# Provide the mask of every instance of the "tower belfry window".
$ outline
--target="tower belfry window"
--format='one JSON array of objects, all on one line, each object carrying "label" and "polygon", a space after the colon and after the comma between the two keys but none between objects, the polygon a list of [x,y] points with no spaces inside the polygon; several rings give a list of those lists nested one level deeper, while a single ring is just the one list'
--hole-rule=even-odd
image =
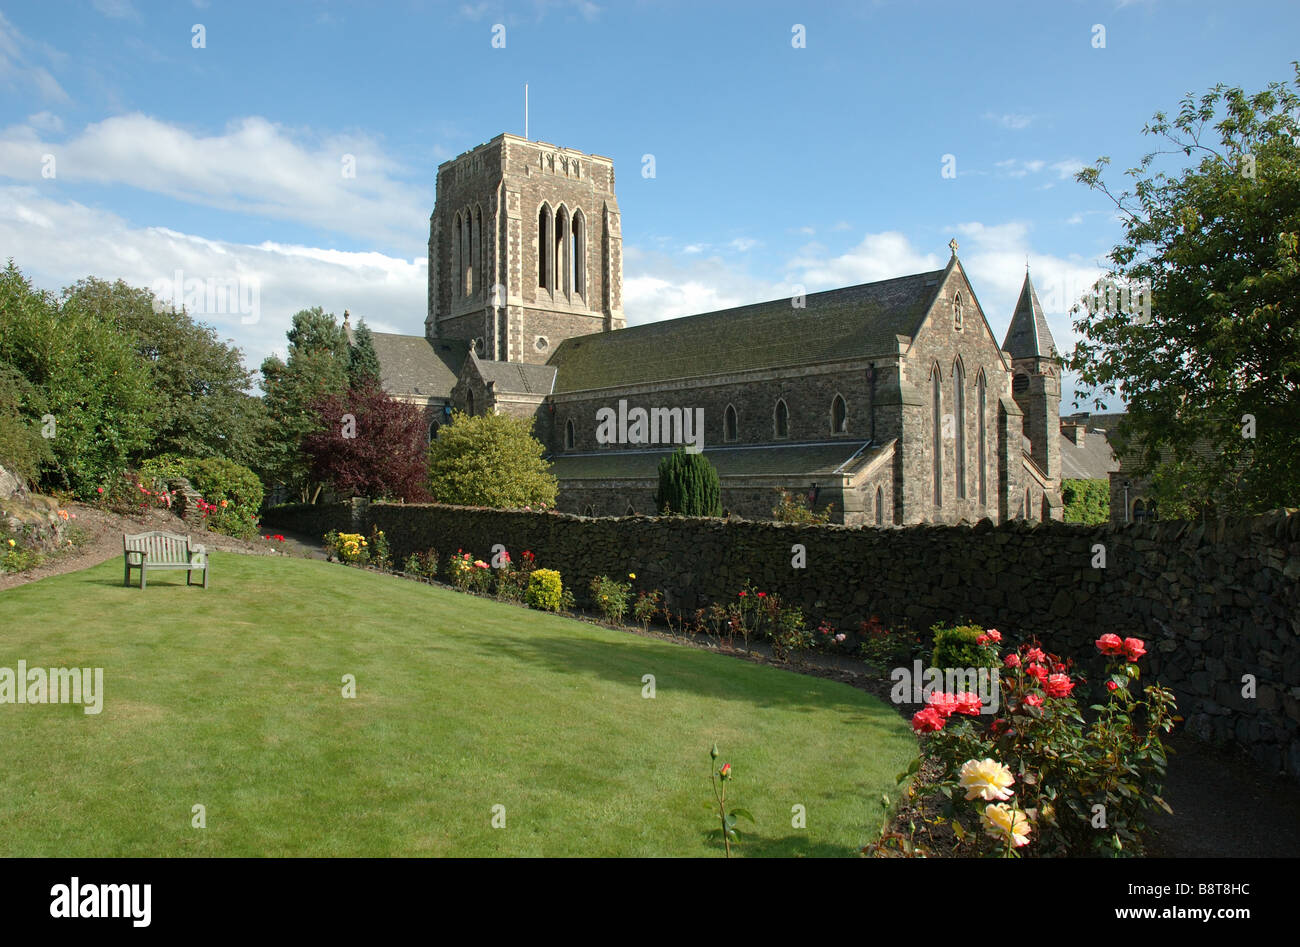
[{"label": "tower belfry window", "polygon": [[553,289],[566,295],[570,293],[570,268],[568,246],[568,217],[565,209],[562,205],[556,212],[554,234],[555,258],[555,278]]},{"label": "tower belfry window", "polygon": [[586,266],[586,239],[585,216],[580,210],[574,210],[571,226],[572,231],[571,278],[572,291],[577,295],[585,298],[586,290],[585,270]]},{"label": "tower belfry window", "polygon": [[546,289],[550,287],[549,279],[550,240],[550,208],[543,203],[539,213],[538,228],[538,261],[539,265],[538,288]]}]

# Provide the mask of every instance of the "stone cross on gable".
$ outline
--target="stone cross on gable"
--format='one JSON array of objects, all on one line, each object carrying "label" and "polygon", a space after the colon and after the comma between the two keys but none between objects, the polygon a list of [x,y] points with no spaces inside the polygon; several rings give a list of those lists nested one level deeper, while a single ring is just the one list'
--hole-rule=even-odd
[{"label": "stone cross on gable", "polygon": [[948,244],[953,256],[955,256],[958,248],[958,243],[954,237]]}]

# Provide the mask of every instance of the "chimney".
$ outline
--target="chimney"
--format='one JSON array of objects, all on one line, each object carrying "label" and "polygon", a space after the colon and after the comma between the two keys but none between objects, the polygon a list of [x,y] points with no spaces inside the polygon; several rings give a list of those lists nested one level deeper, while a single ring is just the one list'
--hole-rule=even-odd
[{"label": "chimney", "polygon": [[1086,431],[1085,425],[1081,423],[1062,423],[1062,431],[1068,439],[1078,447],[1083,447],[1085,443]]}]

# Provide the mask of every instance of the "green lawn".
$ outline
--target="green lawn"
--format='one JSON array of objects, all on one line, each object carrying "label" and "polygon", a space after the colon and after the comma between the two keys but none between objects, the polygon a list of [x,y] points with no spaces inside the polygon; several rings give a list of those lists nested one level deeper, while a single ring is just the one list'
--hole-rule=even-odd
[{"label": "green lawn", "polygon": [[[731,794],[759,823],[737,851],[746,855],[851,856],[880,826],[879,798],[916,753],[907,721],[872,697],[842,685],[403,580],[317,561],[216,554],[210,589],[186,588],[183,573],[154,573],[146,591],[123,587],[120,561],[0,592],[0,667],[104,667],[103,712],[87,716],[79,705],[0,705],[0,856],[585,856],[693,856],[718,854],[703,835],[711,827],[708,748],[715,740],[735,771]],[[207,828],[191,827],[193,805],[206,806]],[[356,676],[357,698],[342,698],[344,674]],[[644,674],[656,675],[656,698],[642,698]],[[795,804],[806,807],[806,829],[790,825]],[[494,805],[506,806],[506,827],[491,827]]]}]

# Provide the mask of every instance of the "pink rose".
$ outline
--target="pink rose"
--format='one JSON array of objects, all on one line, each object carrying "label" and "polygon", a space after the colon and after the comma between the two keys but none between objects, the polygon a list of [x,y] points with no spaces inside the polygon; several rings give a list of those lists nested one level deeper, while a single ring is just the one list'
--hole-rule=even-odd
[{"label": "pink rose", "polygon": [[1020,666],[1021,661],[1018,655],[1014,653],[1010,653],[1004,659],[1004,666],[1008,668],[1016,668]]},{"label": "pink rose", "polygon": [[1066,674],[1052,674],[1048,679],[1045,685],[1045,689],[1048,696],[1055,698],[1065,697],[1069,695],[1075,685]]},{"label": "pink rose", "polygon": [[957,706],[956,711],[961,714],[973,716],[977,716],[981,711],[982,705],[979,696],[973,693],[965,692],[956,695]]},{"label": "pink rose", "polygon": [[1107,633],[1102,635],[1095,643],[1099,651],[1105,655],[1115,655],[1120,653],[1123,648],[1122,641],[1118,635],[1111,633]]},{"label": "pink rose", "polygon": [[1143,641],[1138,638],[1124,638],[1123,647],[1128,661],[1135,662],[1142,656],[1146,654],[1146,650]]},{"label": "pink rose", "polygon": [[1043,698],[1037,694],[1029,694],[1024,699],[1025,704],[1032,707],[1040,707],[1043,703]]},{"label": "pink rose", "polygon": [[944,720],[934,708],[928,707],[914,714],[912,721],[912,726],[916,732],[934,732],[944,728]]},{"label": "pink rose", "polygon": [[959,701],[956,695],[939,692],[930,695],[925,703],[945,719],[958,710]]}]

